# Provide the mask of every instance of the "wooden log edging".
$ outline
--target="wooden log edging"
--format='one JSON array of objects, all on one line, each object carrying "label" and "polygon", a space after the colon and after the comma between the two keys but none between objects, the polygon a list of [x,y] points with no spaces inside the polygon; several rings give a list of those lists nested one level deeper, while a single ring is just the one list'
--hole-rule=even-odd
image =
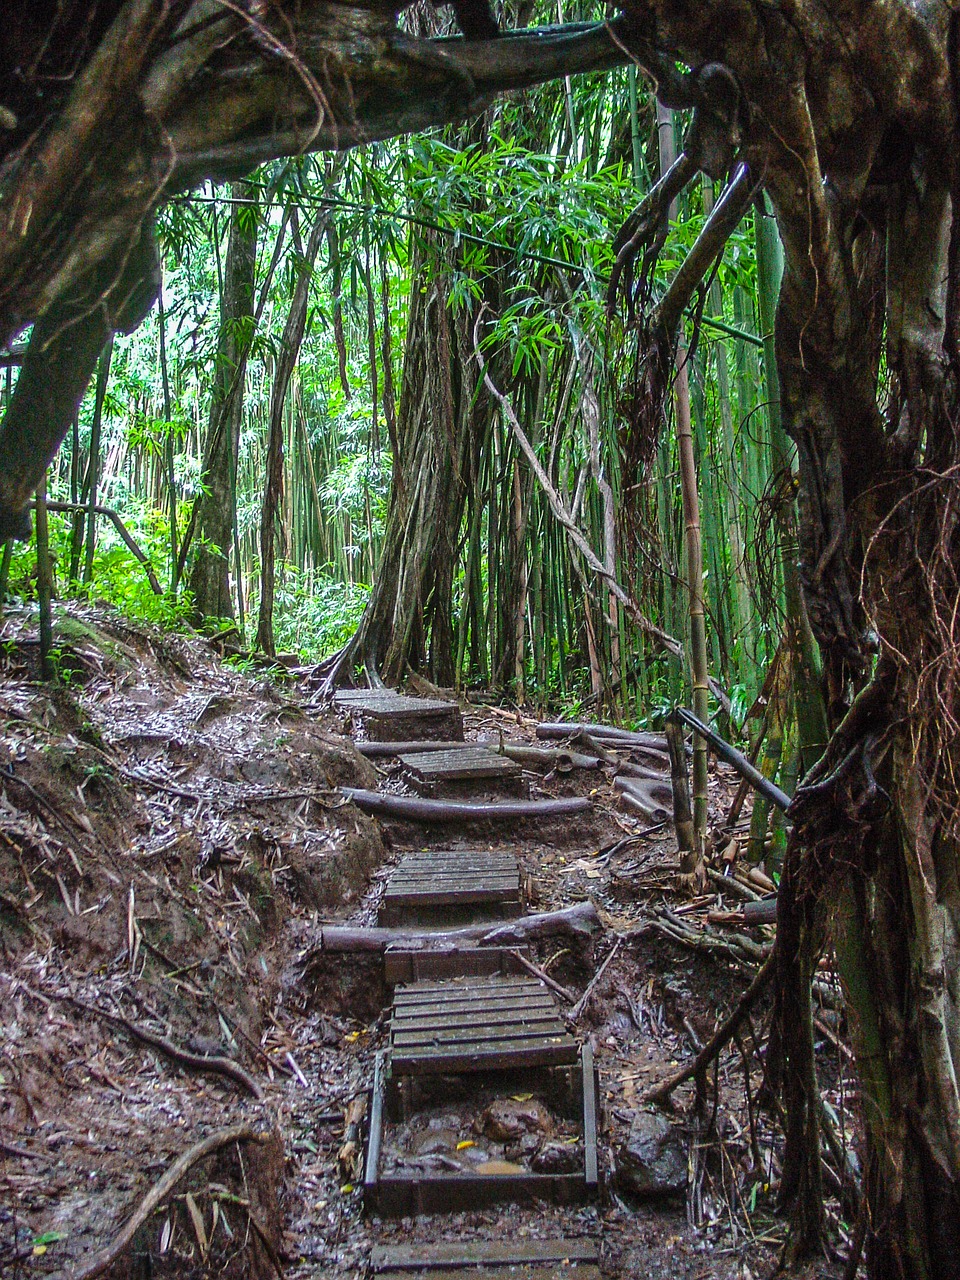
[{"label": "wooden log edging", "polygon": [[421,951],[450,950],[464,945],[473,946],[510,947],[549,937],[564,936],[582,938],[590,935],[601,926],[595,905],[586,900],[561,910],[524,916],[507,922],[493,924],[489,921],[448,931],[427,931],[405,928],[360,927],[320,924],[320,950],[324,952],[357,953],[379,953],[392,946]]},{"label": "wooden log edging", "polygon": [[341,794],[366,812],[379,816],[417,822],[436,823],[463,821],[504,821],[525,818],[542,818],[573,815],[589,811],[592,807],[590,799],[578,797],[543,800],[476,802],[433,800],[387,794],[356,788],[340,787]]}]

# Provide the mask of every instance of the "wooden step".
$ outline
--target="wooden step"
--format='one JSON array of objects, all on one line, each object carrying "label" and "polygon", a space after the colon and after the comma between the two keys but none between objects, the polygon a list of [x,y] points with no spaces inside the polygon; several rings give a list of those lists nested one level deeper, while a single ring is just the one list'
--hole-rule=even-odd
[{"label": "wooden step", "polygon": [[442,979],[460,979],[465,976],[482,977],[497,975],[517,975],[526,972],[515,951],[527,959],[532,959],[529,947],[507,948],[488,946],[454,945],[444,949],[414,949],[398,946],[388,947],[384,953],[384,981],[388,986],[395,987],[406,984]]},{"label": "wooden step", "polygon": [[465,1241],[450,1243],[374,1246],[370,1260],[372,1276],[380,1280],[489,1280],[600,1280],[597,1246],[590,1240],[555,1239],[505,1243],[498,1241]]},{"label": "wooden step", "polygon": [[[578,1045],[565,1027],[547,990],[537,979],[500,977],[469,978],[441,983],[418,983],[395,990],[390,1030],[390,1063],[394,1076],[502,1070],[536,1066],[559,1066],[576,1062]],[[480,1021],[471,1015],[484,1015]]]},{"label": "wooden step", "polygon": [[381,926],[388,927],[406,923],[426,923],[448,921],[453,913],[469,908],[472,918],[505,918],[519,915],[522,909],[521,876],[517,858],[511,854],[483,851],[440,850],[406,855],[387,881],[377,920]]},{"label": "wooden step", "polygon": [[352,733],[367,740],[387,742],[439,739],[462,742],[464,738],[462,713],[457,703],[436,699],[411,697],[392,690],[343,690],[336,693],[333,700],[335,708],[350,717]]},{"label": "wooden step", "polygon": [[460,748],[400,755],[399,761],[409,782],[420,795],[431,797],[468,797],[481,792],[516,795],[527,795],[521,765],[482,746],[468,745]]},{"label": "wooden step", "polygon": [[[376,1055],[370,1115],[370,1127],[364,1174],[364,1203],[367,1210],[387,1216],[395,1216],[473,1210],[501,1202],[546,1200],[563,1204],[579,1203],[595,1194],[599,1187],[597,1077],[590,1045],[583,1045],[574,1065],[525,1070],[512,1088],[546,1089],[569,1117],[581,1123],[583,1164],[576,1172],[540,1173],[507,1163],[502,1170],[464,1169],[448,1173],[398,1166],[382,1158],[388,1135],[388,1111],[399,1104],[403,1121],[416,1113],[416,1094],[433,1085],[432,1106],[438,1097],[457,1089],[456,1073],[427,1077],[407,1075],[394,1080],[395,1051],[381,1051]],[[569,1280],[571,1265],[594,1266],[594,1257],[564,1251],[561,1255],[524,1255],[525,1241],[498,1255],[462,1257],[455,1252],[432,1254],[425,1248],[405,1254],[380,1255],[382,1268],[375,1275],[407,1276],[420,1274],[414,1264],[419,1262],[428,1277],[442,1271],[449,1279],[502,1280],[511,1275],[519,1280]],[[597,1280],[598,1271],[574,1272],[582,1280]],[[505,1057],[487,1065],[501,1066]],[[558,1249],[571,1242],[553,1242]]]}]

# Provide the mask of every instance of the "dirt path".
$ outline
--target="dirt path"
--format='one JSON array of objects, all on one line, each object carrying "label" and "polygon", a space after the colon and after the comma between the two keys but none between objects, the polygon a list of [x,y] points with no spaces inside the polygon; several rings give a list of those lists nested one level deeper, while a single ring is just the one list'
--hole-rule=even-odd
[{"label": "dirt path", "polygon": [[[720,1087],[720,1105],[697,1118],[691,1086],[679,1091],[669,1124],[641,1107],[643,1089],[684,1062],[744,989],[752,970],[742,957],[696,950],[675,940],[704,919],[657,913],[684,907],[671,897],[676,847],[665,829],[650,831],[618,809],[608,779],[594,772],[528,773],[535,795],[594,795],[593,816],[548,826],[474,832],[468,843],[517,852],[538,910],[592,897],[606,926],[585,954],[541,943],[535,959],[579,997],[614,946],[618,949],[578,1020],[599,1061],[604,1115],[600,1157],[610,1192],[599,1205],[572,1209],[541,1205],[382,1223],[363,1217],[354,1171],[338,1163],[346,1108],[371,1083],[373,1056],[383,1042],[386,995],[378,962],[359,958],[317,962],[318,922],[373,923],[386,875],[404,850],[450,845],[450,834],[398,823],[382,826],[342,801],[337,786],[398,787],[387,761],[367,762],[345,738],[338,717],[303,709],[310,691],[223,667],[204,643],[131,628],[104,611],[61,613],[57,639],[74,678],[60,691],[34,684],[36,645],[26,617],[10,616],[4,624],[0,801],[0,1004],[5,1032],[0,1072],[0,1263],[12,1274],[74,1274],[114,1238],[152,1186],[198,1141],[243,1124],[257,1140],[232,1141],[193,1167],[145,1222],[112,1275],[196,1276],[363,1276],[372,1242],[583,1235],[599,1240],[605,1276],[742,1277],[770,1272],[783,1226],[771,1212],[778,1143],[761,1113],[746,1110],[743,1087]],[[531,738],[528,722],[476,707],[467,714],[467,734]],[[747,1044],[721,1059],[721,1086],[748,1073],[759,1088],[760,1064]],[[204,1055],[234,1060],[262,1095],[202,1063]],[[659,1153],[644,1174],[623,1157],[632,1144]],[[638,1194],[645,1177],[674,1192],[647,1200]],[[181,1056],[147,1044],[130,1026],[167,1041]],[[731,787],[720,775],[712,782],[717,806]]]}]

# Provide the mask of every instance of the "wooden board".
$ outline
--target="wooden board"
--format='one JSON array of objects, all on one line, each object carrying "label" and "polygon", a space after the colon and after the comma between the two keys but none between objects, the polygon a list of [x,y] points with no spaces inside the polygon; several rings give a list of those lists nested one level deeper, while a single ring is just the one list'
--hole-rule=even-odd
[{"label": "wooden board", "polygon": [[521,766],[514,761],[482,746],[468,745],[461,748],[427,752],[402,754],[399,759],[408,781],[419,794],[426,796],[467,796],[479,791],[519,794],[526,794]]},{"label": "wooden board", "polygon": [[472,919],[501,918],[519,915],[522,909],[521,877],[517,859],[511,854],[480,851],[459,851],[442,850],[406,855],[388,879],[379,911],[378,923],[384,927],[416,922],[426,922],[427,917],[436,917],[438,923],[448,918],[450,911],[470,907]]},{"label": "wooden board", "polygon": [[336,692],[333,701],[336,708],[350,717],[353,733],[368,740],[387,742],[438,739],[462,742],[464,737],[462,714],[457,703],[437,699],[417,698],[386,690],[347,690]]},{"label": "wooden board", "polygon": [[372,1275],[380,1280],[415,1280],[419,1278],[442,1277],[446,1280],[525,1280],[599,1280],[598,1251],[592,1240],[546,1240],[508,1242],[492,1241],[466,1241],[451,1243],[375,1246],[370,1257]]},{"label": "wooden board", "polygon": [[[532,978],[493,977],[468,979],[441,984],[421,982],[395,991],[390,1030],[391,1070],[394,1076],[502,1070],[536,1066],[557,1066],[576,1062],[578,1049],[543,984]],[[484,1015],[480,1020],[470,1014]]]},{"label": "wooden board", "polygon": [[[384,980],[387,985],[392,986],[436,979],[458,979],[466,976],[512,975],[524,972],[523,967],[510,949],[484,946],[460,946],[442,950],[411,950],[400,948],[388,948],[384,953]],[[513,948],[526,958],[530,958],[529,947]]]}]

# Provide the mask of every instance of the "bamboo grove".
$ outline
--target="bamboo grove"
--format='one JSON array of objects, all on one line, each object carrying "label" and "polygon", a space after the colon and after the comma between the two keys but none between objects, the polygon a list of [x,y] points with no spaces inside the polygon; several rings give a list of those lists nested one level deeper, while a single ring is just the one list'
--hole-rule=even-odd
[{"label": "bamboo grove", "polygon": [[[705,650],[713,707],[765,748],[764,771],[789,783],[797,768],[789,650],[779,644],[796,597],[791,575],[793,484],[790,449],[780,423],[770,335],[780,269],[775,224],[759,203],[741,223],[686,321],[687,362],[673,389],[669,417],[640,470],[624,476],[619,459],[643,343],[605,303],[617,228],[658,177],[671,134],[686,123],[662,112],[634,72],[556,83],[500,104],[468,128],[361,148],[338,159],[304,158],[267,165],[241,181],[174,201],[161,212],[163,277],[162,301],[136,333],[110,346],[46,487],[54,594],[90,595],[159,621],[202,623],[239,654],[296,652],[342,679],[402,680],[412,670],[438,684],[488,689],[545,707],[591,705],[635,722],[655,719],[688,688],[690,524],[696,519],[701,536]],[[663,291],[713,206],[713,185],[706,179],[674,211],[654,288]],[[7,544],[2,567],[5,594],[34,596],[38,589],[36,545]],[[682,423],[686,414],[695,470],[695,511],[681,499]],[[5,396],[16,383],[15,359],[6,369]]]}]

